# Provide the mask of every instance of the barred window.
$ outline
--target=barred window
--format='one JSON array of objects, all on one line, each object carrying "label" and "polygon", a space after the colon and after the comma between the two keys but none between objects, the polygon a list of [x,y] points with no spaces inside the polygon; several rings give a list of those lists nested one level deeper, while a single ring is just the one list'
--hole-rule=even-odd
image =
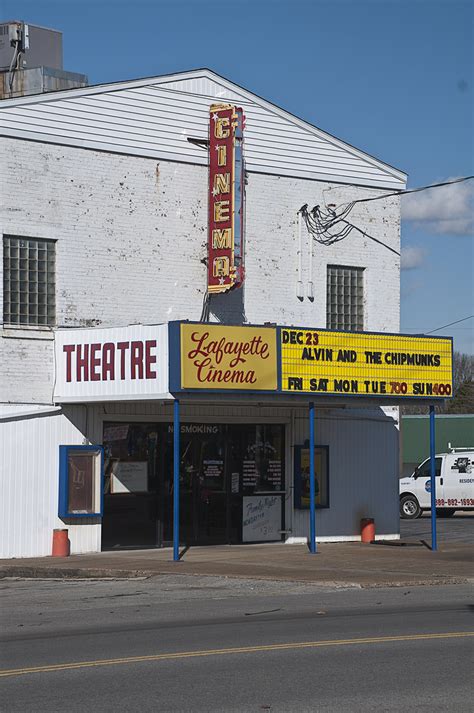
[{"label": "barred window", "polygon": [[3,319],[5,325],[46,326],[51,326],[55,324],[55,241],[13,236],[4,236],[3,257]]},{"label": "barred window", "polygon": [[364,307],[363,278],[364,268],[341,266],[328,266],[327,271],[327,329],[354,331],[362,331],[364,327]]}]

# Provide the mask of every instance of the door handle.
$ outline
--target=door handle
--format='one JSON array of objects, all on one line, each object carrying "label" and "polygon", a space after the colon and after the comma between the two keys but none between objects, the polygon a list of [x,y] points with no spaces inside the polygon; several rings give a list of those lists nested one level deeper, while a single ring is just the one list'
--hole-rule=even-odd
[{"label": "door handle", "polygon": [[443,478],[440,478],[440,484],[443,485]]}]

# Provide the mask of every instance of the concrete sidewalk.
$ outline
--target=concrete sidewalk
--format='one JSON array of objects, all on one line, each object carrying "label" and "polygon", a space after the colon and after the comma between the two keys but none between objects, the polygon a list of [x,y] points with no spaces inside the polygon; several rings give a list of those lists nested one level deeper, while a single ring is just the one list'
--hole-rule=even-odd
[{"label": "concrete sidewalk", "polygon": [[311,555],[306,546],[277,544],[203,547],[189,548],[183,552],[180,562],[172,562],[172,549],[159,549],[106,552],[60,558],[50,557],[0,560],[0,577],[71,578],[85,578],[157,576],[161,574],[183,574],[199,576],[213,575],[231,577],[288,581],[301,581],[324,585],[369,587],[447,584],[474,582],[473,546],[459,543],[448,543],[441,546],[437,552],[433,552],[422,542],[398,542],[318,544],[318,554]]}]

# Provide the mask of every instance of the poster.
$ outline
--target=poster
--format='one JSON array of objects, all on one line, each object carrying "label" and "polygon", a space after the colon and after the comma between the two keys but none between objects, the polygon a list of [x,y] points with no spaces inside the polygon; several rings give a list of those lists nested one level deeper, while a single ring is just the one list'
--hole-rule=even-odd
[{"label": "poster", "polygon": [[[309,447],[295,446],[295,469],[294,502],[295,508],[300,509],[309,508],[310,502],[310,454]],[[315,502],[317,507],[329,507],[329,469],[328,465],[329,457],[329,448],[326,446],[315,446],[314,452],[315,474]]]},{"label": "poster", "polygon": [[148,491],[148,466],[147,462],[127,462],[119,461],[113,466],[111,488],[112,494],[121,493],[144,492]]},{"label": "poster", "polygon": [[264,495],[260,496],[243,496],[242,542],[278,541],[281,540],[282,519],[282,500],[280,495]]},{"label": "poster", "polygon": [[123,425],[118,425],[108,426],[104,428],[104,437],[103,435],[104,442],[108,442],[126,440],[128,436],[129,427],[128,423]]},{"label": "poster", "polygon": [[68,502],[68,509],[71,514],[79,514],[93,513],[95,510],[94,497],[95,490],[94,485],[94,455],[88,452],[73,451],[68,454],[69,493]]}]

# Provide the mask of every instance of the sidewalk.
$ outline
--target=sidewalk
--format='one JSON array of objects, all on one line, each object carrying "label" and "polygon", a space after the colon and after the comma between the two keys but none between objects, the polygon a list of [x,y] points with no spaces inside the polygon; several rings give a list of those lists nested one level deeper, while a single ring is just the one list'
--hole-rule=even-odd
[{"label": "sidewalk", "polygon": [[172,549],[159,549],[106,552],[60,558],[50,557],[0,560],[0,577],[69,578],[100,578],[149,577],[163,574],[212,575],[241,578],[312,582],[323,585],[368,587],[429,585],[474,582],[473,546],[461,543],[446,543],[435,553],[421,542],[370,543],[343,543],[318,545],[318,553],[311,556],[306,546],[277,544],[232,546],[200,547],[186,549],[179,563],[172,562]]}]

